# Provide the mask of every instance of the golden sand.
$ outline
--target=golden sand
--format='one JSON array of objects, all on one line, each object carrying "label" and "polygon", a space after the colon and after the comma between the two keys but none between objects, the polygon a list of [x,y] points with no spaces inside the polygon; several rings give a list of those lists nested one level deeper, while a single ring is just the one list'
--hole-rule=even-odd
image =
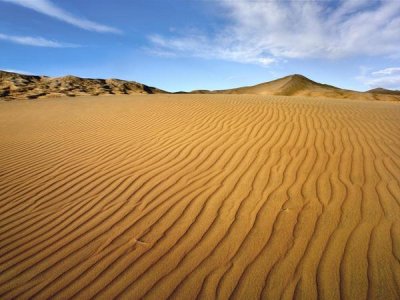
[{"label": "golden sand", "polygon": [[225,95],[141,95],[0,102],[0,299],[90,298],[163,299],[169,297],[177,299],[228,299],[293,299],[400,299],[400,107],[399,103],[296,97]]}]

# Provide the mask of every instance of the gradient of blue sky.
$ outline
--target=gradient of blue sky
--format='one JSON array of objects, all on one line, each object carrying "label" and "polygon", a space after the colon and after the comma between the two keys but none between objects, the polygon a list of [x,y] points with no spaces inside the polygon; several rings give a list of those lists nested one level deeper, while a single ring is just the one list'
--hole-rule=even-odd
[{"label": "gradient of blue sky", "polygon": [[292,1],[270,0],[66,0],[0,0],[0,69],[56,76],[71,74],[84,77],[107,78],[111,77],[138,81],[171,91],[199,89],[219,89],[259,83],[294,73],[301,73],[315,80],[351,89],[364,90],[374,87],[400,88],[400,0],[298,0]]}]

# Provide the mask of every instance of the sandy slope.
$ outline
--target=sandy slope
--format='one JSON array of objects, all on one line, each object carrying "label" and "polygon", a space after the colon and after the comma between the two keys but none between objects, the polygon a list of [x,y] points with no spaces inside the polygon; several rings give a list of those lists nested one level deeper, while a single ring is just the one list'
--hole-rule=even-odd
[{"label": "sandy slope", "polygon": [[29,298],[43,299],[48,297],[85,299],[96,296],[105,299],[113,297],[163,299],[169,296],[178,299],[204,298],[271,299],[316,299],[400,299],[400,104],[385,102],[334,100],[293,97],[214,95],[154,95],[148,96],[125,96],[4,102],[0,104],[0,299]]},{"label": "sandy slope", "polygon": [[292,75],[256,85],[224,90],[208,91],[207,90],[193,91],[193,93],[208,94],[206,93],[225,94],[242,94],[265,95],[296,96],[303,96],[308,97],[346,99],[368,100],[391,101],[400,101],[400,93],[397,91],[382,89],[376,89],[366,92],[360,92],[351,90],[343,89],[333,86],[316,82],[304,76],[297,74]]},{"label": "sandy slope", "polygon": [[[27,75],[2,71],[0,69],[0,100],[16,100],[39,99],[61,97],[116,95],[147,94],[164,94],[169,92],[153,87],[147,86],[138,82],[115,79],[100,79],[82,78],[74,76],[54,77]],[[189,94],[242,94],[280,96],[297,96],[323,98],[392,101],[400,101],[400,91],[390,90],[379,88],[364,92],[360,92],[343,89],[333,86],[316,82],[304,76],[296,74],[252,86],[241,87],[232,89],[211,91],[207,90],[199,90],[190,92]],[[185,92],[179,92],[176,94],[188,94]]]}]

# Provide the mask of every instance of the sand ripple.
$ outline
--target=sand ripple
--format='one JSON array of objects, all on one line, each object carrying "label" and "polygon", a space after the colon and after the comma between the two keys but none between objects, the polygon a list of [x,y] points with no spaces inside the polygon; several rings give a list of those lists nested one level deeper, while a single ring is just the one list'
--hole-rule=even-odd
[{"label": "sand ripple", "polygon": [[212,95],[155,95],[151,96],[125,96],[9,102],[0,103],[0,298],[42,299],[51,297],[85,299],[95,297],[105,299],[116,298],[137,299],[192,298],[281,299],[301,298],[308,299],[400,299],[400,105],[393,103],[318,99],[295,97]]}]

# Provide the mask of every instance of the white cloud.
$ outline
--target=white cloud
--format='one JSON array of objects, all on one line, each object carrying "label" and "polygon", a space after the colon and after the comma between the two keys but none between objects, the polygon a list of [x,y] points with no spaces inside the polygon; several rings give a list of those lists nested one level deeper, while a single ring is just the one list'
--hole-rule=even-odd
[{"label": "white cloud", "polygon": [[391,89],[399,89],[400,91],[400,76],[385,76],[387,77],[377,78],[373,78],[368,80],[367,83],[370,87],[376,88],[377,87],[381,87]]},{"label": "white cloud", "polygon": [[0,40],[3,40],[11,42],[18,44],[32,46],[40,47],[61,48],[72,48],[79,47],[79,45],[67,43],[62,43],[55,41],[49,40],[41,37],[21,36],[8,35],[0,33]]},{"label": "white cloud", "polygon": [[391,89],[400,89],[400,67],[392,67],[368,73],[365,73],[358,77],[358,81],[359,80],[370,88],[377,88],[379,87]]},{"label": "white cloud", "polygon": [[382,70],[376,71],[371,74],[375,75],[389,75],[399,73],[400,75],[400,67],[390,67],[392,68],[387,68]]},{"label": "white cloud", "polygon": [[8,2],[28,8],[57,19],[86,30],[107,33],[122,33],[119,29],[104,25],[82,18],[77,17],[73,15],[52,3],[50,0],[0,0],[1,1]]},{"label": "white cloud", "polygon": [[154,36],[149,37],[154,49],[160,51],[167,51],[180,55],[217,58],[247,63],[269,64],[273,61],[289,58],[338,58],[358,55],[379,56],[399,56],[400,42],[400,1],[364,0],[326,0],[294,1],[264,0],[221,0],[213,5],[218,5],[224,15],[228,17],[229,24],[214,35],[198,34],[185,34],[173,37]]},{"label": "white cloud", "polygon": [[272,63],[276,60],[269,56],[265,56],[262,52],[257,49],[249,48],[233,47],[230,45],[230,41],[221,41],[217,44],[209,41],[205,36],[200,35],[166,39],[158,35],[149,36],[149,39],[154,46],[151,51],[155,54],[163,56],[175,56],[180,54],[197,57],[211,59],[221,59],[231,61],[249,63],[257,63],[263,65],[267,65]]}]

